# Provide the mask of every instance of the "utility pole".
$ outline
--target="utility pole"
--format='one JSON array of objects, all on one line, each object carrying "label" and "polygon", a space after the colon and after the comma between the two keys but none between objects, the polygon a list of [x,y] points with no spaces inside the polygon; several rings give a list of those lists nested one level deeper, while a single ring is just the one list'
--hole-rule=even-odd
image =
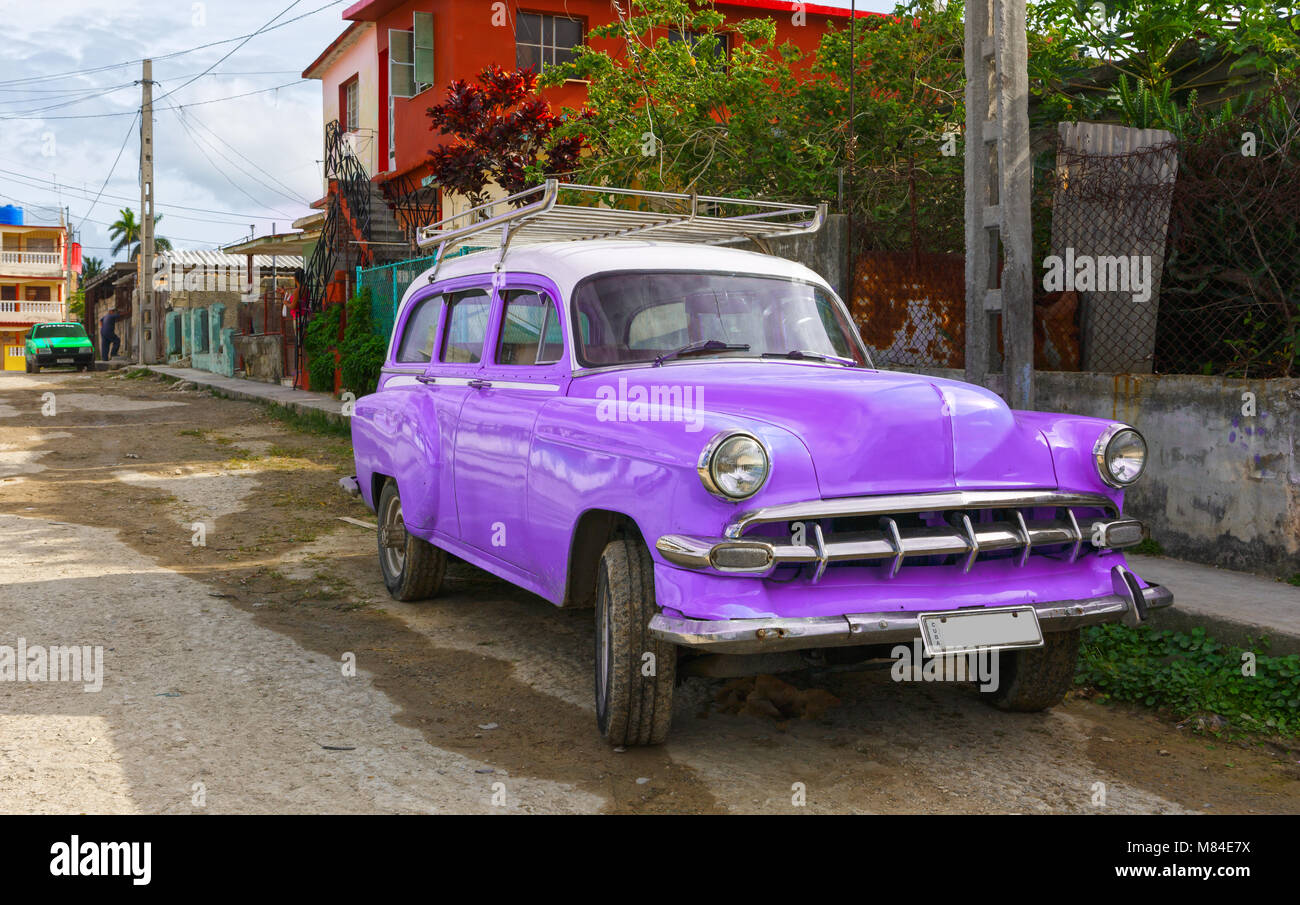
[{"label": "utility pole", "polygon": [[966,131],[965,136],[966,378],[970,383],[987,384],[989,372],[998,369],[994,316],[1001,312],[1003,396],[1014,409],[1033,409],[1033,276],[1030,196],[1032,176],[1029,137],[1027,63],[1026,0],[977,0],[965,6]]},{"label": "utility pole", "polygon": [[[140,164],[141,221],[140,228],[140,269],[137,284],[138,309],[136,315],[137,358],[139,364],[153,363],[155,357],[152,348],[146,354],[146,335],[152,342],[153,332],[157,329],[152,279],[154,246],[154,169],[152,113],[152,60],[144,59],[141,84],[142,88]],[[146,316],[149,321],[149,330],[144,329]]]}]

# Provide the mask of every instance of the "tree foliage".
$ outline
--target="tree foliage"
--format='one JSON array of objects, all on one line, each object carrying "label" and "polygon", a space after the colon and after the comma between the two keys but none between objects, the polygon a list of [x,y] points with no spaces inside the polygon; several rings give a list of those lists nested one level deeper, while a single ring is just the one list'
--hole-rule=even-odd
[{"label": "tree foliage", "polygon": [[[109,226],[109,236],[115,243],[111,250],[115,256],[125,250],[129,252],[129,260],[135,260],[140,254],[141,227],[142,223],[138,221],[133,210],[125,208],[119,211],[119,219]],[[172,249],[171,243],[165,238],[156,235],[157,225],[163,215],[154,215],[155,238],[154,242],[155,252],[166,252]]]},{"label": "tree foliage", "polygon": [[475,206],[487,203],[489,186],[495,183],[512,195],[536,183],[541,175],[562,175],[572,171],[585,143],[581,131],[555,136],[560,121],[543,98],[535,93],[539,76],[530,70],[508,71],[494,64],[483,69],[476,84],[459,78],[450,84],[445,101],[428,109],[431,130],[451,139],[435,148],[428,157],[433,178],[445,189],[467,197]]}]

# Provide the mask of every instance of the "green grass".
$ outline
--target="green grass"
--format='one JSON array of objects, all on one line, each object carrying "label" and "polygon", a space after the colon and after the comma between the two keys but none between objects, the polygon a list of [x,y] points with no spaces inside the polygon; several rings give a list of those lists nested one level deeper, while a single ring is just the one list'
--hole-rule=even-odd
[{"label": "green grass", "polygon": [[275,403],[264,404],[270,417],[297,431],[319,435],[351,438],[350,424],[345,420],[341,421],[320,411],[311,409],[300,411]]},{"label": "green grass", "polygon": [[1300,587],[1300,573],[1297,573],[1286,579],[1286,582],[1294,586]]},{"label": "green grass", "polygon": [[1159,556],[1166,555],[1163,548],[1157,540],[1147,537],[1129,551],[1135,554]]},{"label": "green grass", "polygon": [[[1084,628],[1075,683],[1095,687],[1105,699],[1136,703],[1170,712],[1178,719],[1214,713],[1227,720],[1230,732],[1255,733],[1291,737],[1300,736],[1300,655],[1270,656],[1263,652],[1267,644],[1255,644],[1245,649],[1215,641],[1199,627],[1188,633],[1113,624]],[[1243,675],[1245,653],[1254,654],[1254,675]]]}]

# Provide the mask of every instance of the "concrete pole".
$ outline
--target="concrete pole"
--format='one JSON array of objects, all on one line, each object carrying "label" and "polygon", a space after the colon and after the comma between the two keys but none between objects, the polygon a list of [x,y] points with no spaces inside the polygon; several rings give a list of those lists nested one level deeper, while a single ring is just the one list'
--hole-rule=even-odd
[{"label": "concrete pole", "polygon": [[139,275],[137,281],[137,295],[139,302],[136,313],[137,364],[155,363],[152,346],[146,353],[145,313],[148,312],[151,334],[158,329],[154,307],[154,295],[152,282],[154,247],[154,170],[152,114],[152,61],[146,58],[143,62],[141,86],[142,90],[140,168],[141,215]]},{"label": "concrete pole", "polygon": [[996,336],[992,328],[994,314],[1002,313],[1003,377],[1001,393],[1013,408],[1032,409],[1034,402],[1033,369],[1033,275],[1030,199],[1032,179],[1028,116],[1026,0],[970,0],[965,7],[966,125],[965,157],[966,285],[966,377],[969,382],[988,385],[990,371],[997,368]]}]

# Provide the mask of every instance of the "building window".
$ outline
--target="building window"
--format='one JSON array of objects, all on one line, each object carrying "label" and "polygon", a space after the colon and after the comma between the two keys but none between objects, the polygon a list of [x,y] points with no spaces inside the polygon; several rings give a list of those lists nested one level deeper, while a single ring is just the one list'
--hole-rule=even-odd
[{"label": "building window", "polygon": [[710,54],[720,51],[724,57],[729,56],[730,47],[728,34],[719,32],[688,31],[684,32],[678,29],[670,28],[668,34],[669,42],[686,42],[690,46],[692,56],[698,60],[703,59],[701,55],[706,52],[699,49],[700,41],[711,34],[717,38],[716,49],[709,51]]},{"label": "building window", "polygon": [[5,286],[0,286],[0,300],[7,301],[14,301],[18,300],[17,285],[7,285]]},{"label": "building window", "polygon": [[27,286],[25,290],[26,301],[51,301],[51,288],[48,286]]},{"label": "building window", "polygon": [[526,13],[519,13],[516,27],[516,62],[518,69],[530,68],[535,72],[541,72],[545,67],[573,61],[576,55],[574,49],[583,42],[583,23],[579,20],[561,16]]},{"label": "building window", "polygon": [[416,14],[416,21],[423,23],[418,42],[416,32],[411,30],[389,30],[389,73],[390,97],[410,98],[432,86],[433,75],[432,14]]},{"label": "building window", "polygon": [[345,131],[354,132],[360,128],[359,113],[359,76],[353,76],[343,87],[341,92],[342,106],[340,113],[340,119]]}]

